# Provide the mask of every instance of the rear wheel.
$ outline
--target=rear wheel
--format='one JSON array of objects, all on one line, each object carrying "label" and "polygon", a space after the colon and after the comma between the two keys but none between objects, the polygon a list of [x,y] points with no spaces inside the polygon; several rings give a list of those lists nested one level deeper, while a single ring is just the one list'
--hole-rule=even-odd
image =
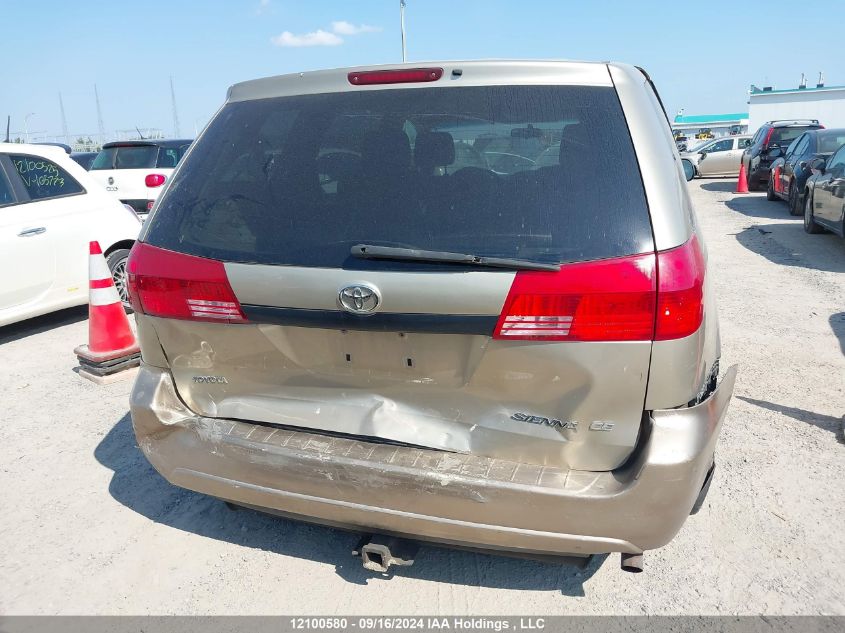
[{"label": "rear wheel", "polygon": [[747,182],[749,191],[760,191],[760,183],[759,179],[752,176],[750,170],[747,173]]},{"label": "rear wheel", "polygon": [[802,207],[799,199],[797,187],[793,186],[790,192],[788,205],[790,214],[794,216],[799,216],[802,212]]},{"label": "rear wheel", "polygon": [[805,197],[804,212],[804,230],[810,234],[817,234],[823,232],[823,228],[814,222],[813,212],[812,193],[809,191]]},{"label": "rear wheel", "polygon": [[766,197],[768,201],[774,201],[779,200],[774,191],[773,184],[773,179],[770,178],[767,186]]},{"label": "rear wheel", "polygon": [[130,250],[126,249],[116,249],[109,254],[106,260],[116,288],[119,296],[124,307],[127,311],[131,311],[131,307],[129,303],[126,269],[127,262]]}]

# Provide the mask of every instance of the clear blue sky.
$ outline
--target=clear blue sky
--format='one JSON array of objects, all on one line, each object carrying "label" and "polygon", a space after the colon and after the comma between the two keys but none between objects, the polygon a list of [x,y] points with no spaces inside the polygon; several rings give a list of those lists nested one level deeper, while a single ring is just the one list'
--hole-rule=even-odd
[{"label": "clear blue sky", "polygon": [[[182,136],[190,136],[219,108],[228,85],[245,79],[310,69],[400,61],[398,0],[156,0],[107,2],[52,0],[31,3],[6,1],[2,2],[2,48],[7,58],[0,71],[0,116],[12,115],[12,131],[22,131],[27,113],[30,132],[60,134],[58,94],[62,92],[70,133],[98,131],[92,85],[98,86],[106,130],[158,127],[172,134],[169,76],[174,78]],[[804,6],[813,17],[790,21],[795,3],[778,0],[765,1],[679,0],[675,2],[576,0],[407,0],[408,60],[491,58],[551,58],[623,61],[642,66],[651,74],[671,114],[683,106],[688,114],[745,111],[748,84],[772,84],[779,88],[797,86],[802,71],[814,85],[819,69],[825,72],[827,85],[845,84],[845,2],[838,0]]]}]

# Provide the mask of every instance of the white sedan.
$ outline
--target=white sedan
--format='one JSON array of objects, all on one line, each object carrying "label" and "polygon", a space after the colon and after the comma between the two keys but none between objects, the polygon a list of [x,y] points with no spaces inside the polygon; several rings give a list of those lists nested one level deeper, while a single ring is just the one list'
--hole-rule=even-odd
[{"label": "white sedan", "polygon": [[745,149],[750,143],[751,137],[747,135],[737,135],[713,139],[697,146],[686,152],[680,153],[682,164],[687,181],[692,180],[695,176],[703,177],[726,176],[734,177],[738,176],[742,154]]},{"label": "white sedan", "polygon": [[93,240],[99,241],[122,298],[126,298],[125,275],[126,259],[142,225],[136,214],[113,197],[60,148],[40,145],[0,143],[0,326],[68,307],[88,303],[88,243]]}]

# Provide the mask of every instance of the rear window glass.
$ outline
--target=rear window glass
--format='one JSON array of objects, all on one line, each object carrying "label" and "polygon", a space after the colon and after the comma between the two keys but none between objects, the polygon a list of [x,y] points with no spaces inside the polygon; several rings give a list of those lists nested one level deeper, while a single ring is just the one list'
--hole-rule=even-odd
[{"label": "rear window glass", "polygon": [[792,141],[800,136],[809,129],[815,129],[817,128],[795,127],[783,127],[779,128],[774,128],[771,136],[769,140],[769,144],[776,144],[782,146],[789,145]]},{"label": "rear window glass", "polygon": [[595,87],[490,87],[394,89],[275,98],[228,104],[206,130],[149,222],[145,240],[164,248],[229,261],[327,267],[403,267],[387,261],[365,262],[350,257],[350,247],[363,243],[516,258],[555,263],[621,256],[653,250],[653,239],[641,178],[624,116],[613,88]]},{"label": "rear window glass", "polygon": [[121,146],[102,149],[91,166],[91,170],[132,169],[146,169],[155,167],[158,153],[158,147],[141,145],[142,146]]},{"label": "rear window glass", "polygon": [[818,134],[818,153],[832,153],[836,151],[845,144],[845,132],[830,132],[826,133]]}]

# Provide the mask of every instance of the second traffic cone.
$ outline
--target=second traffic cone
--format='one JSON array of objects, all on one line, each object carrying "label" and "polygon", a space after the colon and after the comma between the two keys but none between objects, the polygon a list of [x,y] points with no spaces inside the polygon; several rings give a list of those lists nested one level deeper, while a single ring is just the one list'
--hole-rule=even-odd
[{"label": "second traffic cone", "polygon": [[106,378],[140,364],[140,351],[104,256],[98,242],[92,241],[89,246],[89,344],[77,347],[74,351],[80,362],[80,375],[98,382],[104,382]]},{"label": "second traffic cone", "polygon": [[774,192],[779,192],[780,172],[780,165],[774,168],[771,176],[772,180],[772,188]]},{"label": "second traffic cone", "polygon": [[745,169],[744,164],[741,164],[737,186],[735,193],[740,194],[745,194],[749,193],[747,181],[747,177]]}]

